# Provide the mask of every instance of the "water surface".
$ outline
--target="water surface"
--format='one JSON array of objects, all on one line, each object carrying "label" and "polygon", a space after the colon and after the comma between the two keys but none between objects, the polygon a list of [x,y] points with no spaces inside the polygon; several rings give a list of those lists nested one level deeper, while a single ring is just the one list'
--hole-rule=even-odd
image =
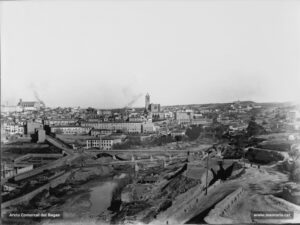
[{"label": "water surface", "polygon": [[92,214],[98,214],[104,211],[110,206],[112,197],[112,193],[114,189],[117,185],[116,182],[112,181],[106,181],[100,183],[97,186],[90,188],[90,196],[89,198],[91,203],[90,212]]}]

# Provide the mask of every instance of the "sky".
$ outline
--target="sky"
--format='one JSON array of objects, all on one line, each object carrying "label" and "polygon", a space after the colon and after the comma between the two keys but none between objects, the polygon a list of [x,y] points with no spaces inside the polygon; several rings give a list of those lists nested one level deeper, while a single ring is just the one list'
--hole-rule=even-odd
[{"label": "sky", "polygon": [[1,47],[1,104],[15,105],[21,97],[24,101],[35,100],[34,92],[49,106],[110,108],[123,107],[129,104],[135,107],[144,107],[144,95],[148,92],[151,97],[151,102],[163,105],[211,103],[245,100],[260,102],[300,101],[300,1],[243,0],[239,1],[202,1],[188,0],[160,1],[156,0],[128,1],[113,0],[65,1],[5,1],[0,3]]}]

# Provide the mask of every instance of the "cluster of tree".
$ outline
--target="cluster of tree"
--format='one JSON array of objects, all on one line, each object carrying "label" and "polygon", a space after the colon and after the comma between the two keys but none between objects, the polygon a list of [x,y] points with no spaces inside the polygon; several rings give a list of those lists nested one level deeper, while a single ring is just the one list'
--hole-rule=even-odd
[{"label": "cluster of tree", "polygon": [[140,146],[142,144],[140,139],[136,138],[137,139],[128,139],[124,142],[120,143],[117,143],[113,145],[113,149],[117,149],[120,150],[124,149],[128,149],[134,146]]},{"label": "cluster of tree", "polygon": [[152,140],[150,144],[156,146],[161,146],[168,143],[174,142],[176,140],[170,135],[164,135],[157,137]]},{"label": "cluster of tree", "polygon": [[91,107],[88,107],[86,110],[87,113],[90,114],[97,114],[97,110]]},{"label": "cluster of tree", "polygon": [[246,130],[249,137],[257,135],[265,134],[266,132],[266,131],[263,126],[260,125],[255,122],[255,117],[251,117],[251,119],[248,124],[248,126]]},{"label": "cluster of tree", "polygon": [[285,114],[277,113],[275,116],[276,119],[285,120],[286,119],[286,115]]},{"label": "cluster of tree", "polygon": [[231,148],[225,148],[227,149],[223,151],[222,154],[225,160],[226,159],[239,159],[243,157],[244,155],[244,153],[242,149],[240,148],[233,147]]},{"label": "cluster of tree", "polygon": [[221,139],[224,138],[224,135],[228,129],[228,127],[229,126],[218,123],[216,123],[213,128],[214,132],[215,132],[215,136],[217,139]]},{"label": "cluster of tree", "polygon": [[249,140],[245,132],[238,132],[240,133],[233,135],[228,134],[230,133],[226,133],[223,137],[229,140],[230,144],[231,145],[235,147],[237,149],[242,149],[248,146],[249,144]]},{"label": "cluster of tree", "polygon": [[215,121],[211,127],[202,128],[204,127],[200,125],[196,125],[189,127],[186,131],[186,135],[189,139],[190,140],[196,140],[200,135],[202,136],[206,136],[213,137],[218,139],[222,139],[225,138],[225,134],[228,129],[228,126],[222,124]]},{"label": "cluster of tree", "polygon": [[275,151],[274,152],[257,150],[250,148],[252,149],[249,149],[245,156],[250,162],[265,164],[267,164],[273,162],[279,161],[284,159],[284,157],[279,153]]},{"label": "cluster of tree", "polygon": [[122,143],[118,143],[114,145],[113,144],[113,149],[127,149],[131,148],[135,146],[161,146],[170,143],[174,142],[183,141],[185,137],[179,136],[172,137],[171,135],[160,135],[162,136],[155,137],[148,141],[141,141],[139,137],[134,138],[130,138],[126,140],[126,141]]},{"label": "cluster of tree", "polygon": [[201,126],[193,126],[189,127],[186,131],[186,136],[191,140],[195,140],[199,137],[201,132],[203,132],[203,127]]}]

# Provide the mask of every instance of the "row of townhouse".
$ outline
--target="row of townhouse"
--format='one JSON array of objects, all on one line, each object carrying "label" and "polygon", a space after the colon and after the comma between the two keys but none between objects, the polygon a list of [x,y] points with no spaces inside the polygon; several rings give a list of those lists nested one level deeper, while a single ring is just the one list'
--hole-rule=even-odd
[{"label": "row of townhouse", "polygon": [[23,136],[24,132],[24,126],[22,125],[17,124],[13,123],[4,123],[0,126],[3,126],[3,129],[1,129],[5,132],[4,133],[12,135],[15,134],[22,134]]},{"label": "row of townhouse", "polygon": [[73,126],[69,125],[71,126],[55,126],[51,127],[51,131],[52,133],[61,134],[72,134],[70,135],[79,134],[88,134],[92,128],[90,127],[84,127],[75,125]]},{"label": "row of townhouse", "polygon": [[149,122],[104,122],[100,123],[96,122],[82,122],[81,125],[83,127],[92,127],[96,129],[105,130],[115,131],[119,130],[125,133],[137,134],[142,133],[152,133],[156,131],[156,129],[153,123]]},{"label": "row of townhouse", "polygon": [[108,122],[101,123],[93,122],[83,122],[81,125],[84,127],[92,127],[98,129],[102,129],[115,131],[118,130],[122,131],[126,133],[142,133],[142,128],[141,124],[143,123],[135,122],[116,122],[118,123]]},{"label": "row of townhouse", "polygon": [[74,119],[47,119],[49,120],[45,120],[44,123],[45,125],[49,125],[50,127],[53,126],[63,126],[74,125],[78,125],[78,120]]},{"label": "row of townhouse", "polygon": [[113,133],[113,132],[112,130],[104,129],[94,129],[94,127],[91,131],[91,136],[95,136],[96,138],[96,136],[109,135]]}]

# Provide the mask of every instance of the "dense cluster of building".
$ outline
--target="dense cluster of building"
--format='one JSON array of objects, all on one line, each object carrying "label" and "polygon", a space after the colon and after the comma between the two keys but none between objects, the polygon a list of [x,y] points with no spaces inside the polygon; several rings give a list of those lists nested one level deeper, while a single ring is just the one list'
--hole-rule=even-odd
[{"label": "dense cluster of building", "polygon": [[90,108],[84,109],[78,107],[70,108],[47,108],[43,102],[29,102],[20,100],[14,110],[1,110],[1,142],[9,142],[10,136],[17,136],[36,135],[38,143],[45,141],[45,134],[50,133],[64,135],[84,135],[90,137],[86,139],[86,148],[112,149],[114,145],[126,141],[124,137],[136,136],[159,135],[184,136],[186,128],[193,126],[211,127],[216,123],[227,125],[230,132],[236,132],[246,129],[251,115],[255,115],[256,122],[263,126],[268,131],[274,131],[299,130],[300,126],[299,117],[300,119],[299,111],[288,105],[262,104],[258,104],[251,102],[237,102],[225,104],[192,105],[186,106],[166,106],[162,107],[158,104],[151,103],[149,93],[145,97],[145,104],[144,108],[128,108],[107,110]]}]

